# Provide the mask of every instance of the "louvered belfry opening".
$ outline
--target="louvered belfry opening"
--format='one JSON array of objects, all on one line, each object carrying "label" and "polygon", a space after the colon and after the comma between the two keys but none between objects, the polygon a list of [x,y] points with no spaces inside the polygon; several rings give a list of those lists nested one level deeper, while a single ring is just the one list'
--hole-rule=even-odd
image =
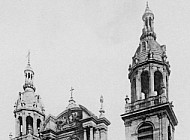
[{"label": "louvered belfry opening", "polygon": [[139,127],[138,132],[138,140],[153,140],[153,128],[151,124],[147,123],[144,123]]}]

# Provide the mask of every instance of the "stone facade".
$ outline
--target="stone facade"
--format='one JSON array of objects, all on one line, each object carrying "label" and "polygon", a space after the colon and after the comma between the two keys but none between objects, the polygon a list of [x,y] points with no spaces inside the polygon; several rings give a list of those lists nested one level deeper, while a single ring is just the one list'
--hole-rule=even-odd
[{"label": "stone facade", "polygon": [[[130,103],[128,95],[126,97],[125,112],[121,116],[125,126],[125,132],[126,140],[173,140],[175,128],[178,122],[172,108],[173,106],[171,102],[169,102],[168,86],[170,73],[170,67],[166,54],[166,45],[160,45],[156,40],[156,34],[154,31],[154,15],[147,5],[145,12],[142,18],[144,25],[140,39],[140,42],[135,54],[132,58],[132,63],[129,67],[129,79],[131,84]],[[15,104],[14,114],[15,118],[15,138],[10,137],[10,140],[84,140],[107,140],[108,127],[111,123],[104,117],[103,101],[103,97],[100,98],[101,107],[99,111],[100,113],[99,117],[96,116],[83,106],[76,103],[72,96],[73,89],[71,89],[71,97],[68,105],[64,111],[57,116],[50,115],[46,116],[44,108],[40,96],[35,93],[36,88],[33,83],[34,72],[30,64],[30,55],[29,53],[27,66],[24,71],[25,77],[24,92],[20,92],[18,99]]]},{"label": "stone facade", "polygon": [[144,22],[144,27],[140,38],[140,42],[136,52],[132,59],[132,65],[129,66],[129,77],[131,85],[131,102],[129,102],[129,98],[127,95],[126,98],[125,113],[121,115],[125,125],[125,130],[126,140],[173,140],[175,127],[178,122],[172,108],[174,106],[169,102],[168,91],[169,80],[170,70],[170,66],[168,61],[165,60],[167,59],[166,52],[166,45],[160,45],[156,40],[156,36],[153,25],[154,21],[154,15],[150,9],[149,9],[148,4],[142,18]]}]

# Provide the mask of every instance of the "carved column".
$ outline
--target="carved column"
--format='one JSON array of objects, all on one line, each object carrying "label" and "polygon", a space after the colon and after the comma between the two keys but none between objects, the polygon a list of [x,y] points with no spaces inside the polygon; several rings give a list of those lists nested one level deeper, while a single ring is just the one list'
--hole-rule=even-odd
[{"label": "carved column", "polygon": [[37,135],[37,121],[35,115],[33,118],[33,134],[36,135]]},{"label": "carved column", "polygon": [[15,119],[15,137],[19,136],[19,129],[20,131],[19,121],[17,117]]},{"label": "carved column", "polygon": [[100,133],[98,128],[97,130],[96,128],[95,135],[95,140],[100,140],[99,136],[100,134],[98,133]]},{"label": "carved column", "polygon": [[163,71],[163,85],[164,87],[163,92],[165,93],[163,93],[165,97],[166,95],[166,73],[167,72]]},{"label": "carved column", "polygon": [[101,129],[100,132],[100,134],[101,140],[106,140],[106,131],[105,133],[106,130],[105,129]]},{"label": "carved column", "polygon": [[90,127],[90,140],[93,140],[93,127]]},{"label": "carved column", "polygon": [[149,85],[150,91],[149,96],[152,97],[150,96],[155,96],[154,91],[154,69],[151,68],[149,72],[150,72],[150,77],[149,79],[150,83],[150,87]]},{"label": "carved column", "polygon": [[86,128],[84,128],[84,140],[87,140]]},{"label": "carved column", "polygon": [[24,136],[26,133],[26,116],[24,114],[22,117],[23,122],[22,133]]},{"label": "carved column", "polygon": [[163,140],[163,122],[162,117],[163,119],[163,113],[159,113],[157,116],[158,116],[159,122],[159,140]]},{"label": "carved column", "polygon": [[96,140],[100,140],[100,131],[101,130],[97,129],[96,139],[97,138]]}]

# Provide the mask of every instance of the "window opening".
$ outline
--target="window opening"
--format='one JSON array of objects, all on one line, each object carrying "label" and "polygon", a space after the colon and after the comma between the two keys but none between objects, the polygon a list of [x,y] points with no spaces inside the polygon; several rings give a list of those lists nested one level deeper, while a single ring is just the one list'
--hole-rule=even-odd
[{"label": "window opening", "polygon": [[22,124],[23,126],[22,121],[22,117],[19,116],[18,121],[19,119],[19,131],[21,137],[22,135]]},{"label": "window opening", "polygon": [[33,118],[31,116],[27,116],[26,119],[26,126],[27,134],[29,133],[29,129],[32,133],[33,131]]},{"label": "window opening", "polygon": [[141,75],[141,85],[142,99],[144,95],[144,99],[148,98],[149,88],[149,76],[148,71],[143,71]]},{"label": "window opening", "polygon": [[143,123],[138,129],[138,140],[153,140],[153,129],[152,125],[151,125],[148,123]]},{"label": "window opening", "polygon": [[40,131],[41,121],[40,119],[37,119],[37,130]]},{"label": "window opening", "polygon": [[154,74],[154,91],[156,91],[157,95],[158,95],[162,94],[163,86],[164,86],[163,83],[163,77],[161,72],[160,71],[156,71]]}]

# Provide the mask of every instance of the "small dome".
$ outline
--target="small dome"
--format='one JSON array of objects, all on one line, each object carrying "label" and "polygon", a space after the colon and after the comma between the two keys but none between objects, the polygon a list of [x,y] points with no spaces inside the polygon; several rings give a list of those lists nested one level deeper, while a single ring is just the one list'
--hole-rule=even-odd
[{"label": "small dome", "polygon": [[165,49],[166,51],[165,45],[162,45],[162,46],[159,44],[154,40],[148,40],[150,41],[145,42],[147,41],[141,42],[143,43],[138,46],[140,47],[138,47],[134,57],[133,58],[134,62],[133,60],[133,65],[135,65],[139,63],[141,63],[148,60],[148,59],[152,59],[160,61],[163,61],[163,56],[165,53]]},{"label": "small dome", "polygon": [[23,108],[31,110],[32,108],[32,110],[36,110],[43,113],[45,111],[44,108],[43,104],[39,95],[35,95],[35,93],[33,91],[29,90],[28,90],[24,92],[19,94],[19,97],[16,103],[15,108],[16,106],[15,111]]},{"label": "small dome", "polygon": [[67,109],[75,108],[79,108],[79,106],[74,100],[70,100],[69,102],[69,106],[68,104]]},{"label": "small dome", "polygon": [[30,64],[27,64],[26,69],[25,67],[25,72],[26,70],[33,71],[32,66],[31,68]]}]

